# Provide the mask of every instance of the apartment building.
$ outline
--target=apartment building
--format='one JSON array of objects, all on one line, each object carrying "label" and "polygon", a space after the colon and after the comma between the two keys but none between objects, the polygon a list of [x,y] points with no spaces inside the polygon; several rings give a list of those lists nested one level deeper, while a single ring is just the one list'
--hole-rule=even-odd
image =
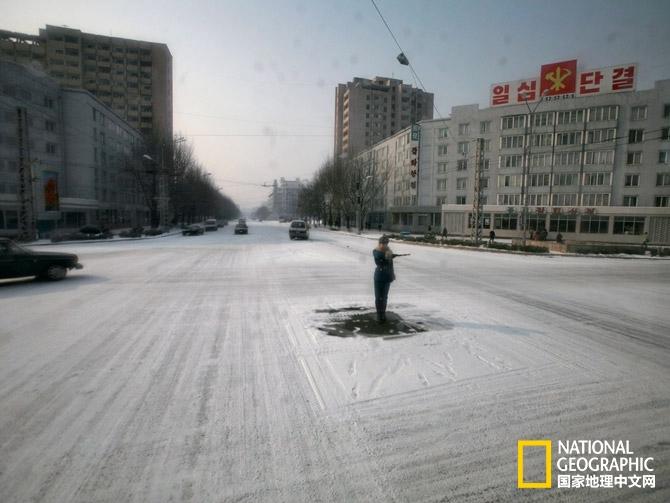
[{"label": "apartment building", "polygon": [[433,94],[403,83],[402,80],[379,77],[370,79],[356,77],[352,82],[337,85],[335,96],[334,158],[352,158],[358,153],[416,122],[433,117]]},{"label": "apartment building", "polygon": [[56,80],[37,68],[0,59],[0,235],[34,238],[36,233],[47,235],[56,229],[76,228],[86,224],[113,225],[145,223],[148,211],[145,195],[137,176],[137,157],[134,153],[143,143],[142,135],[90,93],[84,90],[61,87]]},{"label": "apartment building", "polygon": [[[551,240],[560,232],[568,240],[596,242],[640,243],[646,238],[654,244],[670,244],[670,80],[656,81],[653,89],[546,100],[528,107],[525,103],[483,108],[477,105],[453,106],[449,118],[421,121],[415,134],[408,128],[360,153],[358,159],[386,159],[389,176],[384,208],[376,208],[385,215],[384,224],[389,229],[422,232],[447,228],[450,235],[469,235],[471,231],[476,168],[479,161],[484,234],[493,229],[501,237],[521,237],[523,230],[524,197],[528,208],[528,232],[546,230]],[[478,138],[482,148],[478,157]]]},{"label": "apartment building", "polygon": [[271,196],[271,202],[270,206],[274,217],[280,218],[291,219],[298,217],[298,204],[299,194],[304,185],[300,179],[292,180],[287,180],[281,176],[278,182],[276,179],[273,184],[273,188]]},{"label": "apartment building", "polygon": [[64,87],[85,89],[144,135],[160,135],[171,138],[173,129],[172,77],[172,57],[167,45],[109,36],[85,33],[77,29],[48,25],[36,35],[0,30],[0,57],[19,63],[37,63]]}]

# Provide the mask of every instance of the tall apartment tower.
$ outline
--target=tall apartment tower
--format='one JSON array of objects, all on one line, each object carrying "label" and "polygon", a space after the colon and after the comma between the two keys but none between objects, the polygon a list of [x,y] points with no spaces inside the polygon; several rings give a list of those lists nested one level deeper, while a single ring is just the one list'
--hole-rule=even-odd
[{"label": "tall apartment tower", "polygon": [[85,33],[77,29],[47,25],[45,29],[39,29],[39,36],[0,30],[0,57],[24,64],[38,62],[47,73],[65,87],[86,89],[132,126],[148,136],[154,134],[171,137],[173,128],[172,77],[172,57],[167,45],[108,36]]},{"label": "tall apartment tower", "polygon": [[404,83],[400,80],[376,76],[373,80],[356,77],[353,81],[346,84],[338,84],[335,97],[335,121],[334,154],[335,158],[351,158],[361,151],[406,127],[421,120],[433,118],[433,94]]}]

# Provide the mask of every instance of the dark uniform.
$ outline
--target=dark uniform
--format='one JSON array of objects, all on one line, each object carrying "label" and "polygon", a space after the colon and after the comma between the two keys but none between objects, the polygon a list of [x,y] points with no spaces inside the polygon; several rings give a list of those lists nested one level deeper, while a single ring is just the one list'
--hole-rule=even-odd
[{"label": "dark uniform", "polygon": [[393,258],[387,258],[387,254],[375,248],[373,255],[375,261],[376,267],[374,275],[375,303],[378,321],[382,322],[386,320],[385,315],[389,290],[391,282],[395,280],[395,276],[393,266]]}]

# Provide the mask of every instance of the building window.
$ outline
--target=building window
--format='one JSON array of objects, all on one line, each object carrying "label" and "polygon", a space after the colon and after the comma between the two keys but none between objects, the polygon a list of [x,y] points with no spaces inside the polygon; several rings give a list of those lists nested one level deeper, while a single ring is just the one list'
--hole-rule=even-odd
[{"label": "building window", "polygon": [[491,121],[481,121],[480,124],[480,134],[485,134],[490,133],[491,127]]},{"label": "building window", "polygon": [[54,105],[54,102],[52,98],[47,96],[45,96],[44,99],[44,106],[48,108],[53,109]]},{"label": "building window", "polygon": [[642,160],[642,153],[641,151],[638,151],[634,152],[628,152],[627,155],[627,164],[630,165],[637,165],[641,164]]},{"label": "building window", "polygon": [[50,132],[54,132],[55,130],[55,122],[54,122],[50,120],[45,120],[45,130]]},{"label": "building window", "polygon": [[488,170],[490,166],[490,159],[483,159],[482,162],[482,169],[484,170]]},{"label": "building window", "polygon": [[506,129],[521,128],[525,127],[525,123],[526,115],[517,115],[513,116],[501,117],[501,129]]},{"label": "building window", "polygon": [[511,230],[516,230],[517,226],[517,216],[513,214],[496,214],[494,218],[494,229]]},{"label": "building window", "polygon": [[463,136],[464,135],[468,135],[469,133],[469,123],[463,123],[459,124],[459,135]]},{"label": "building window", "polygon": [[529,174],[528,179],[528,185],[533,187],[544,186],[548,186],[550,183],[550,177],[551,179],[550,173],[535,173],[533,174]]},{"label": "building window", "polygon": [[533,117],[533,126],[549,126],[553,125],[554,117],[554,112],[543,112],[539,113],[535,113]]},{"label": "building window", "polygon": [[574,185],[578,184],[578,179],[579,175],[576,173],[558,173],[554,175],[554,185],[561,186],[565,186]]},{"label": "building window", "polygon": [[669,207],[670,205],[670,196],[656,196],[655,199],[655,206],[658,207]]},{"label": "building window", "polygon": [[624,178],[624,186],[629,187],[634,187],[639,186],[639,174],[626,174]]},{"label": "building window", "polygon": [[457,170],[460,171],[467,170],[467,159],[461,159],[457,161]]},{"label": "building window", "polygon": [[630,121],[645,120],[647,117],[647,106],[645,105],[643,106],[635,106],[631,108],[631,116]]},{"label": "building window", "polygon": [[552,214],[550,217],[550,232],[576,232],[576,216],[572,215],[558,214]]},{"label": "building window", "polygon": [[458,145],[458,153],[462,155],[467,155],[469,148],[469,143],[467,142],[459,142]]},{"label": "building window", "polygon": [[557,113],[557,122],[559,125],[563,124],[567,124],[580,123],[584,121],[584,110],[573,110],[569,111],[562,111]]},{"label": "building window", "polygon": [[499,188],[508,187],[520,187],[522,184],[523,176],[519,174],[520,175],[498,175],[497,181],[497,185]]},{"label": "building window", "polygon": [[583,233],[607,233],[609,228],[609,217],[605,216],[595,215],[581,215],[580,232]]},{"label": "building window", "polygon": [[467,185],[467,178],[458,178],[456,187],[458,190],[462,190],[466,189]]},{"label": "building window", "polygon": [[610,185],[611,173],[607,172],[598,172],[594,173],[585,173],[584,176],[583,185],[587,186]]},{"label": "building window", "polygon": [[544,153],[542,154],[532,154],[530,160],[530,165],[533,167],[551,167],[552,155],[551,153]]},{"label": "building window", "polygon": [[600,129],[588,131],[587,142],[588,144],[602,143],[615,140],[616,134],[616,128],[608,128],[606,129]]},{"label": "building window", "polygon": [[447,162],[440,162],[438,163],[437,164],[437,173],[442,174],[446,173],[447,171]]},{"label": "building window", "polygon": [[614,105],[607,106],[593,107],[589,109],[589,122],[606,121],[612,121],[617,120],[618,112],[618,106]]},{"label": "building window", "polygon": [[544,147],[552,145],[553,135],[552,133],[544,133],[542,134],[537,134],[533,135],[532,142],[532,147]]},{"label": "building window", "polygon": [[437,179],[437,190],[439,191],[443,191],[447,190],[447,180],[445,179]]},{"label": "building window", "polygon": [[644,129],[630,129],[629,132],[628,143],[632,144],[635,143],[639,143],[643,141],[644,137]]},{"label": "building window", "polygon": [[503,206],[519,206],[521,203],[521,194],[497,194],[497,204]]},{"label": "building window", "polygon": [[447,154],[447,144],[440,144],[442,145],[438,145],[438,156],[446,156]]},{"label": "building window", "polygon": [[552,196],[552,206],[577,206],[577,194],[571,193],[553,193]]},{"label": "building window", "polygon": [[542,193],[538,194],[527,194],[528,200],[528,204],[532,206],[545,206],[549,205],[549,193]]},{"label": "building window", "polygon": [[438,137],[441,138],[447,138],[448,136],[448,127],[438,128]]},{"label": "building window", "polygon": [[623,196],[623,204],[621,204],[625,207],[637,207],[638,205],[638,196]]},{"label": "building window", "polygon": [[582,143],[582,131],[570,131],[572,132],[556,133],[556,145],[577,145]]},{"label": "building window", "polygon": [[48,142],[46,144],[46,153],[51,154],[55,154],[56,152],[56,144]]},{"label": "building window", "polygon": [[456,196],[456,204],[463,205],[467,204],[466,201],[466,196]]},{"label": "building window", "polygon": [[614,223],[613,232],[614,234],[637,235],[643,235],[645,217],[621,216],[623,217],[614,217]]},{"label": "building window", "polygon": [[445,196],[438,196],[436,199],[436,205],[439,206],[444,205],[442,204],[447,204],[447,197]]},{"label": "building window", "polygon": [[512,136],[500,136],[500,149],[506,148],[504,149],[513,148],[522,148],[524,139],[523,135],[516,135]]},{"label": "building window", "polygon": [[670,186],[670,173],[658,173],[657,175],[656,182],[656,186]]},{"label": "building window", "polygon": [[659,151],[659,155],[658,162],[667,164],[670,163],[670,151]]},{"label": "building window", "polygon": [[665,127],[661,129],[661,140],[666,140],[670,139],[670,127]]},{"label": "building window", "polygon": [[670,104],[665,104],[663,110],[663,118],[670,118]]},{"label": "building window", "polygon": [[612,165],[614,158],[614,150],[604,150],[602,151],[589,151],[585,152],[585,164],[590,165],[603,165],[601,164]]},{"label": "building window", "polygon": [[508,168],[521,167],[522,163],[522,155],[500,155],[499,158],[499,168]]},{"label": "building window", "polygon": [[584,193],[582,196],[582,206],[609,206],[610,198],[610,193]]},{"label": "building window", "polygon": [[555,159],[555,165],[575,166],[580,164],[581,156],[581,152],[575,151],[569,151],[567,152],[561,152],[556,154]]}]

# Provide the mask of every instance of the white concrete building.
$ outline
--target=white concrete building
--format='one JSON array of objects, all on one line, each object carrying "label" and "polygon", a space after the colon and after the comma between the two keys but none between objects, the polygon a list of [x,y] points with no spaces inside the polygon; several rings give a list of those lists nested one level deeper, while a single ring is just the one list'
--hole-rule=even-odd
[{"label": "white concrete building", "polygon": [[[446,228],[450,235],[470,235],[470,216],[473,212],[476,142],[480,137],[483,141],[481,170],[484,234],[493,229],[501,238],[522,236],[523,182],[527,184],[528,232],[546,229],[551,240],[560,232],[568,240],[598,242],[640,243],[647,237],[651,243],[670,244],[670,80],[657,81],[652,89],[541,102],[532,116],[525,104],[481,109],[477,104],[453,107],[449,118],[420,121],[420,140],[412,142],[410,128],[401,131],[359,155],[359,160],[385,154],[390,172],[384,208],[376,208],[384,214],[385,228],[421,232]],[[415,156],[419,170],[415,177],[411,176]],[[523,173],[527,161],[528,173]]]}]

